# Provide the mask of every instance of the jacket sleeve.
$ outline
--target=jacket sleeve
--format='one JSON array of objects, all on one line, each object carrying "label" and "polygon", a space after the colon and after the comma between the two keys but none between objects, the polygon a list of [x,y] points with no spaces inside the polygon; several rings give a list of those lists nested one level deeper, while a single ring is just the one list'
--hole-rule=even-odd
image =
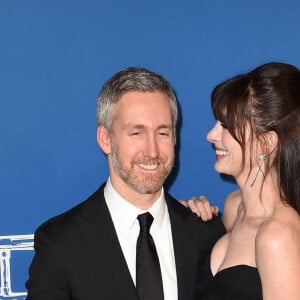
[{"label": "jacket sleeve", "polygon": [[36,231],[34,243],[35,253],[29,269],[29,278],[26,283],[26,287],[28,291],[27,300],[66,300],[71,299],[68,289],[68,285],[65,272],[66,272],[59,245],[55,243],[45,228],[41,227]]}]

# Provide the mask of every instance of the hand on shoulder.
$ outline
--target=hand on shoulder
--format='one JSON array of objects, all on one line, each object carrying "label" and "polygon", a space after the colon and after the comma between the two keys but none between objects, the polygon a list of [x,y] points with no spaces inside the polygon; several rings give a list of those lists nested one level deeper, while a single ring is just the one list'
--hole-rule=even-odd
[{"label": "hand on shoulder", "polygon": [[200,196],[198,197],[193,197],[188,200],[186,200],[180,199],[179,202],[183,205],[191,209],[193,213],[194,213],[204,221],[207,221],[212,219],[213,215],[218,215],[220,209],[216,206],[211,204],[208,199],[204,196]]},{"label": "hand on shoulder", "polygon": [[[218,206],[211,204],[207,197],[203,196],[196,197],[194,196],[187,200],[182,200],[184,199],[179,200],[180,203],[189,208],[198,216],[204,221],[212,219],[213,215],[219,215],[219,210]],[[226,198],[224,204],[224,224],[227,231],[231,229],[234,223],[237,213],[238,208],[241,201],[241,193],[239,189],[230,193]]]}]

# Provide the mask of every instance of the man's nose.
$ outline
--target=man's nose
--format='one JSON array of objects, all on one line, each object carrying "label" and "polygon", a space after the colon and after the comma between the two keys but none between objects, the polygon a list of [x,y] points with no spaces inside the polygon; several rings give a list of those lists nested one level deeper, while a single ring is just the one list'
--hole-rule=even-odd
[{"label": "man's nose", "polygon": [[146,156],[153,157],[153,158],[158,157],[159,150],[157,138],[154,136],[149,136],[145,145],[144,154],[145,152]]}]

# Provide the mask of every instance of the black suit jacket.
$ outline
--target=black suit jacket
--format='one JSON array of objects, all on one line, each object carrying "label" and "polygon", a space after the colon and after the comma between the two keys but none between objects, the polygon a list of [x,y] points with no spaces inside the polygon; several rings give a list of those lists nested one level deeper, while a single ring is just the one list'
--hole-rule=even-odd
[{"label": "black suit jacket", "polygon": [[[25,283],[28,290],[27,300],[90,300],[94,299],[113,300],[138,300],[138,296],[124,257],[118,240],[110,214],[104,198],[104,184],[94,194],[85,201],[68,211],[47,221],[36,230],[35,237],[35,254],[29,270],[29,280]],[[192,300],[195,288],[201,281],[203,260],[207,257],[214,243],[224,232],[224,227],[220,219],[216,218],[208,222],[203,222],[187,209],[166,193],[166,198],[172,229],[178,286],[178,300]]]}]

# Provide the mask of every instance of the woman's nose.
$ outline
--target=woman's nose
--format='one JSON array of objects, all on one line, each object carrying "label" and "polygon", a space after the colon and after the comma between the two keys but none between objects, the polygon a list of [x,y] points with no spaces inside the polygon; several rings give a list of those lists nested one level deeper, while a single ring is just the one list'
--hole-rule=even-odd
[{"label": "woman's nose", "polygon": [[207,140],[212,143],[213,143],[219,139],[220,137],[220,135],[221,125],[219,121],[217,121],[214,126],[207,134]]}]

